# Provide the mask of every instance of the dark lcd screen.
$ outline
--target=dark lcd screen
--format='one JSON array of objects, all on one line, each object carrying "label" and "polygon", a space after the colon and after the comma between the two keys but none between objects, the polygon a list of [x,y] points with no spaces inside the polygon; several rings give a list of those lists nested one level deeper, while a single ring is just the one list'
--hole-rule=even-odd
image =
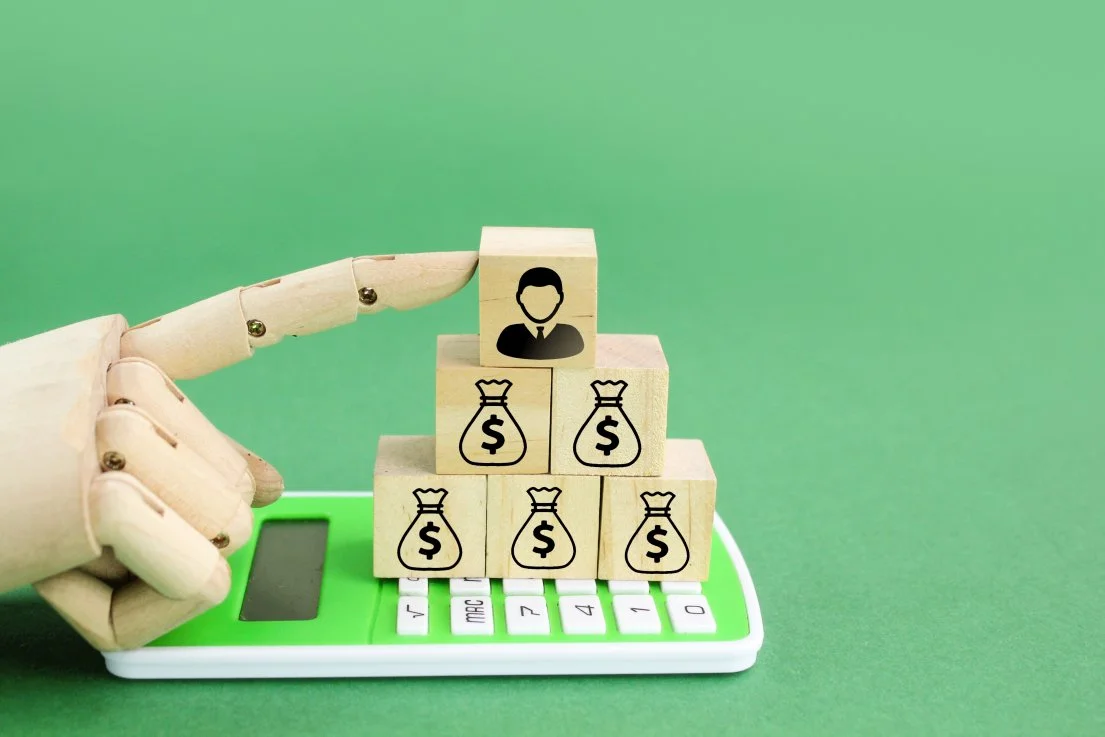
[{"label": "dark lcd screen", "polygon": [[263,523],[260,530],[239,617],[240,621],[294,621],[309,620],[317,618],[329,523],[325,520],[271,520]]}]

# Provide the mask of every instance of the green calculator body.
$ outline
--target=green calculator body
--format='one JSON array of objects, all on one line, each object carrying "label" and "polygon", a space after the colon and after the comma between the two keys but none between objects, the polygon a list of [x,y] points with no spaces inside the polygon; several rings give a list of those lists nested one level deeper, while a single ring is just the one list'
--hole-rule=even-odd
[{"label": "green calculator body", "polygon": [[736,545],[721,519],[715,516],[709,581],[698,584],[664,584],[637,582],[453,579],[376,579],[372,574],[373,497],[369,492],[287,493],[278,505],[256,510],[257,535],[230,559],[233,577],[230,593],[221,604],[141,649],[104,655],[109,671],[124,678],[253,678],[680,673],[741,671],[753,665],[763,640],[763,624],[751,577]]}]

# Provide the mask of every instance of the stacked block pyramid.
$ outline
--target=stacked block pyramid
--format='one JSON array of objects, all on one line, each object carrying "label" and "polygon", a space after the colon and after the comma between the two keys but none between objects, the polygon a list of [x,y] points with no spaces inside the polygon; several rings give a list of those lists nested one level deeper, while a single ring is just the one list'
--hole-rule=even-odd
[{"label": "stacked block pyramid", "polygon": [[545,578],[677,581],[700,581],[708,578],[717,482],[702,441],[667,439],[668,367],[659,339],[652,335],[614,335],[597,333],[597,248],[591,229],[486,227],[481,234],[479,269],[479,335],[439,335],[437,345],[435,436],[381,436],[375,469],[374,574],[377,578]]}]

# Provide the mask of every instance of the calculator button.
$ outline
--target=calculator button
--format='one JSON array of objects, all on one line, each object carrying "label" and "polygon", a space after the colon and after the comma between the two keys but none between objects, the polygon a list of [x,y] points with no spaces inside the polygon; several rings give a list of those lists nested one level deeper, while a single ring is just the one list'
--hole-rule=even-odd
[{"label": "calculator button", "polygon": [[667,610],[675,632],[681,634],[692,634],[715,633],[717,627],[706,597],[701,595],[669,595],[666,600]]},{"label": "calculator button", "polygon": [[507,630],[510,635],[550,635],[550,620],[546,601],[543,596],[506,596],[506,618]]},{"label": "calculator button", "polygon": [[618,632],[624,635],[647,634],[659,634],[661,630],[661,624],[656,603],[652,596],[645,594],[641,595],[614,595],[613,600],[614,611]]},{"label": "calculator button", "polygon": [[428,634],[428,598],[421,596],[400,596],[398,600],[397,621],[397,634],[403,636],[424,636]]},{"label": "calculator button", "polygon": [[490,596],[490,580],[487,578],[455,578],[450,580],[450,592],[452,596]]},{"label": "calculator button", "polygon": [[605,634],[606,630],[606,625],[603,612],[598,597],[593,595],[582,596],[560,596],[559,601],[559,612],[564,633],[570,635]]},{"label": "calculator button", "polygon": [[597,582],[593,579],[557,579],[555,583],[558,595],[592,595],[597,593]]},{"label": "calculator button", "polygon": [[611,594],[617,595],[622,594],[648,594],[650,589],[648,581],[642,581],[612,580],[607,582],[608,588]]},{"label": "calculator button", "polygon": [[543,595],[544,591],[544,583],[542,579],[524,578],[508,578],[502,580],[504,593],[507,595]]},{"label": "calculator button", "polygon": [[696,581],[688,582],[665,581],[661,583],[661,591],[665,594],[689,595],[694,594],[701,594],[702,590],[701,583]]},{"label": "calculator button", "polygon": [[428,580],[423,578],[408,578],[404,577],[398,579],[398,587],[400,596],[420,596],[424,597],[428,595]]},{"label": "calculator button", "polygon": [[494,631],[494,624],[490,596],[456,596],[451,599],[450,609],[452,634],[461,636],[466,635],[492,635]]}]

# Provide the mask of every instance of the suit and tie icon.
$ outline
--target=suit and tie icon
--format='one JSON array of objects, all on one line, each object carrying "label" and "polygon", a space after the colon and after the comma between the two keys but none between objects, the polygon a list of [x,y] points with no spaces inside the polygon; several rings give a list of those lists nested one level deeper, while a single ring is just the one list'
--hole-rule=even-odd
[{"label": "suit and tie icon", "polygon": [[519,323],[508,325],[501,331],[495,347],[502,355],[514,358],[533,360],[546,360],[564,358],[579,354],[584,348],[583,338],[578,329],[568,323],[553,323],[550,329],[549,324],[559,310],[564,300],[562,280],[556,272],[546,267],[536,267],[528,270],[520,277],[516,297],[519,306],[530,323]]}]

